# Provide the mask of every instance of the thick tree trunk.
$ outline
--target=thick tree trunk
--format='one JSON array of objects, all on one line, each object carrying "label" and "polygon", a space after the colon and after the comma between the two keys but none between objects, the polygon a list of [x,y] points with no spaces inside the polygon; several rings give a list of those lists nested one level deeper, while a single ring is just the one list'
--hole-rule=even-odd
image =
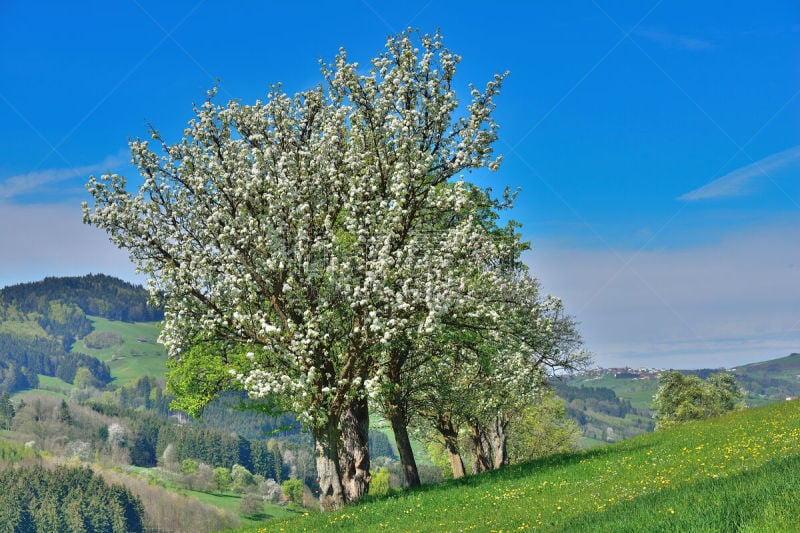
[{"label": "thick tree trunk", "polygon": [[449,413],[440,415],[436,422],[436,428],[442,436],[444,440],[446,450],[448,454],[454,479],[462,478],[465,474],[464,464],[459,452],[458,439],[458,433],[453,426]]},{"label": "thick tree trunk", "polygon": [[493,461],[493,465],[495,469],[508,465],[509,462],[507,446],[507,436],[506,432],[508,425],[508,417],[498,415],[495,419],[491,427],[490,436],[490,441]]},{"label": "thick tree trunk", "polygon": [[413,487],[420,486],[421,483],[412,447],[411,446],[406,422],[406,418],[396,409],[390,414],[390,422],[392,426],[404,475],[405,482],[408,487]]},{"label": "thick tree trunk", "polygon": [[478,426],[474,425],[473,424],[471,438],[474,450],[473,453],[472,470],[473,474],[491,470],[493,465],[491,460],[489,446],[485,435]]},{"label": "thick tree trunk", "polygon": [[353,502],[357,501],[368,492],[370,479],[369,432],[369,413],[367,399],[354,400],[344,409],[341,419],[341,434],[342,440],[339,454],[342,477],[342,485],[346,502]]},{"label": "thick tree trunk", "polygon": [[315,435],[316,462],[320,488],[320,506],[323,511],[333,511],[342,508],[345,502],[339,466],[339,442],[340,436],[336,420],[329,420],[326,429]]}]

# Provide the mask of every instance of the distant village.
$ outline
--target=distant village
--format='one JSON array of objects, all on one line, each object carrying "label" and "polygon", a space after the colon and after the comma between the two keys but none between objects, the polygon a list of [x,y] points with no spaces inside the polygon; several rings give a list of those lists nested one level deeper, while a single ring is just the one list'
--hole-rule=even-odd
[{"label": "distant village", "polygon": [[616,368],[596,368],[580,371],[575,373],[576,376],[592,377],[599,378],[612,375],[616,378],[621,379],[656,379],[667,369],[659,368],[655,368],[643,367],[636,369],[629,367],[618,367]]}]

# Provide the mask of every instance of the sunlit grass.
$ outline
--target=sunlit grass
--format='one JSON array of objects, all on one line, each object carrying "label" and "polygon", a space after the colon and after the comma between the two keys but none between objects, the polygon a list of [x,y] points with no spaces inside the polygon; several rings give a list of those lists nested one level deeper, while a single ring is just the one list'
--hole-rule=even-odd
[{"label": "sunlit grass", "polygon": [[265,502],[264,510],[261,514],[262,520],[251,519],[240,514],[238,509],[241,503],[242,495],[231,493],[212,493],[183,489],[181,492],[204,503],[209,504],[238,516],[243,526],[252,526],[269,519],[285,519],[297,516],[298,513],[289,509],[285,506],[281,506],[270,502]]},{"label": "sunlit grass", "polygon": [[97,317],[89,317],[93,324],[95,331],[105,331],[117,333],[122,337],[124,343],[107,348],[95,349],[87,347],[82,339],[78,341],[72,346],[72,351],[81,352],[108,363],[115,385],[122,385],[134,381],[142,376],[163,376],[166,371],[165,365],[166,355],[164,347],[156,342],[160,332],[158,323],[151,322],[145,323],[134,323],[113,321]]},{"label": "sunlit grass", "polygon": [[614,445],[509,467],[499,471],[403,493],[348,508],[340,512],[271,523],[247,531],[705,531],[800,531],[800,520],[793,511],[800,507],[800,494],[795,490],[800,484],[800,405],[796,402],[785,402],[734,414],[714,420],[688,423],[667,431],[648,434]]}]

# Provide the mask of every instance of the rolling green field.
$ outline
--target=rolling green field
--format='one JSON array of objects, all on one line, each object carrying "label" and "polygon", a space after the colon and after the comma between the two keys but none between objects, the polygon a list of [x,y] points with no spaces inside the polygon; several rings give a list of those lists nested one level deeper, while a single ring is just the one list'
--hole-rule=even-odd
[{"label": "rolling green field", "polygon": [[200,501],[214,506],[227,511],[237,516],[244,527],[250,527],[257,526],[265,520],[276,519],[284,520],[290,518],[298,516],[299,513],[288,509],[286,506],[280,506],[269,502],[265,503],[265,510],[260,519],[252,519],[239,514],[238,510],[241,500],[241,495],[230,493],[211,493],[186,490],[182,490],[187,496],[195,498]]},{"label": "rolling green field", "polygon": [[241,503],[242,495],[232,492],[208,492],[192,490],[172,484],[160,474],[159,469],[130,466],[127,468],[130,474],[160,485],[166,489],[186,496],[207,504],[211,505],[238,517],[243,527],[257,526],[267,520],[279,519],[283,520],[297,516],[302,513],[290,509],[286,506],[269,502],[265,502],[263,514],[253,517],[248,517],[239,513],[239,507]]},{"label": "rolling green field", "polygon": [[745,373],[753,377],[769,378],[773,379],[780,378],[792,380],[796,380],[799,373],[800,375],[800,354],[795,353],[786,357],[741,366],[736,369],[736,373]]},{"label": "rolling green field", "polygon": [[123,340],[122,344],[100,349],[88,348],[83,339],[76,342],[72,347],[72,351],[81,352],[108,363],[116,385],[123,385],[133,381],[142,376],[163,376],[166,371],[165,367],[166,355],[163,346],[156,342],[160,331],[158,323],[132,323],[109,320],[97,317],[89,317],[92,322],[96,332],[108,332],[115,333],[121,336]]},{"label": "rolling green field", "polygon": [[75,387],[71,384],[66,382],[59,378],[42,375],[38,375],[39,384],[38,389],[55,393],[68,397],[70,393]]},{"label": "rolling green field", "polygon": [[349,507],[339,512],[268,523],[247,532],[342,531],[586,531],[630,532],[649,531],[714,531],[767,532],[800,531],[800,493],[796,490],[800,483],[800,403],[793,400],[747,410],[716,419],[683,424],[666,431],[647,434],[613,445],[512,466],[497,471],[407,492]]},{"label": "rolling green field", "polygon": [[620,379],[616,378],[612,375],[604,375],[599,377],[577,377],[571,380],[569,384],[573,386],[600,387],[612,389],[620,399],[625,399],[630,401],[632,407],[639,409],[650,409],[653,401],[653,397],[658,389],[658,379]]}]

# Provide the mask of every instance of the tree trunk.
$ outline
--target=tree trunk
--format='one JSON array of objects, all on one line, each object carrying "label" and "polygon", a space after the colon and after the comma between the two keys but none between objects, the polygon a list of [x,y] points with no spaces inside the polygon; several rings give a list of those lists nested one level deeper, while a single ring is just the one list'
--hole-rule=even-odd
[{"label": "tree trunk", "polygon": [[408,487],[416,487],[421,485],[421,483],[412,447],[411,446],[405,417],[401,415],[396,408],[391,414],[390,421],[394,433],[405,481]]},{"label": "tree trunk", "polygon": [[323,511],[333,511],[342,508],[344,504],[344,495],[339,467],[339,456],[338,449],[340,435],[338,429],[336,420],[332,419],[327,422],[325,430],[315,435],[316,461],[320,490],[320,506]]},{"label": "tree trunk", "polygon": [[493,465],[491,460],[489,447],[486,436],[477,425],[473,425],[471,438],[474,450],[473,454],[472,469],[473,474],[491,470]]},{"label": "tree trunk", "polygon": [[411,348],[408,342],[394,345],[388,367],[388,378],[393,387],[387,395],[383,405],[385,412],[392,426],[401,462],[405,482],[407,487],[416,487],[421,485],[419,474],[408,433],[408,400],[403,389],[403,369],[407,362]]},{"label": "tree trunk", "polygon": [[507,416],[498,415],[493,422],[490,431],[490,442],[494,467],[496,469],[509,464],[507,445],[507,436],[506,432],[509,422]]},{"label": "tree trunk", "polygon": [[352,401],[343,411],[341,419],[341,433],[342,441],[339,454],[345,502],[353,502],[357,501],[368,492],[370,479],[369,432],[369,414],[367,398]]},{"label": "tree trunk", "polygon": [[462,478],[465,474],[464,465],[459,452],[458,439],[458,433],[453,426],[449,413],[439,415],[436,423],[436,427],[444,439],[445,444],[445,448],[448,454],[454,479]]}]

